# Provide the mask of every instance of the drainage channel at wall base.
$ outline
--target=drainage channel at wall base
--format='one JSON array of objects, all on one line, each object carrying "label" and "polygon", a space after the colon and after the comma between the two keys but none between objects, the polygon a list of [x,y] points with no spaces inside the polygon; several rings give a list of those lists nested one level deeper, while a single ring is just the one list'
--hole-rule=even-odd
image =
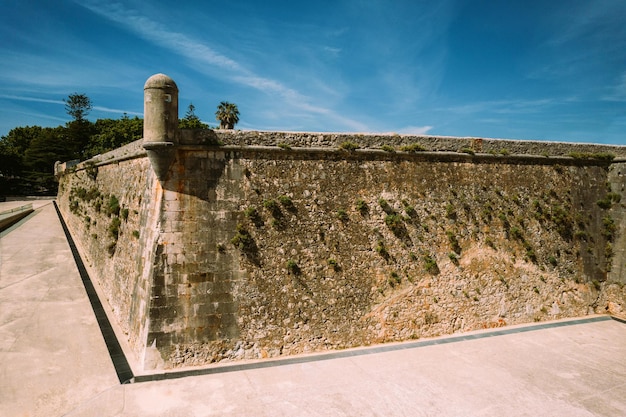
[{"label": "drainage channel at wall base", "polygon": [[239,364],[219,365],[208,368],[194,369],[139,375],[134,375],[127,359],[116,336],[76,246],[55,201],[54,205],[62,226],[102,334],[119,380],[121,384],[146,382],[181,378],[186,377],[224,373],[266,368],[367,355],[468,341],[486,338],[590,323],[615,320],[626,325],[626,320],[621,319],[607,315],[545,323],[459,335],[370,347],[352,349],[333,352],[290,357],[282,359],[273,359]]},{"label": "drainage channel at wall base", "polygon": [[282,359],[272,359],[249,363],[219,366],[208,368],[196,369],[141,375],[136,375],[132,381],[136,383],[173,379],[195,376],[225,373],[290,365],[369,355],[431,346],[448,344],[527,332],[606,321],[615,320],[625,324],[626,321],[607,315],[605,316],[597,316],[579,319],[537,324],[532,324],[527,326],[454,336],[450,336],[418,341],[405,342],[394,344],[346,350],[327,353],[322,353],[299,356]]},{"label": "drainage channel at wall base", "polygon": [[127,359],[115,334],[111,323],[106,315],[103,305],[98,297],[94,286],[91,280],[73,239],[61,214],[55,201],[54,204],[55,208],[74,258],[75,262],[102,334],[108,351],[119,380],[122,384],[132,382],[134,376]]}]

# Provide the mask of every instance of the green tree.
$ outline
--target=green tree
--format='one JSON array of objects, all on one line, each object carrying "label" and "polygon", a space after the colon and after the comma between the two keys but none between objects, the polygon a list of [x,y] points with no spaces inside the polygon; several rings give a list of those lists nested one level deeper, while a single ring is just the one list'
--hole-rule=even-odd
[{"label": "green tree", "polygon": [[88,115],[92,108],[92,104],[91,100],[88,96],[84,94],[75,93],[69,95],[68,98],[64,99],[66,112],[77,121],[82,121]]},{"label": "green tree", "polygon": [[201,121],[199,117],[195,113],[195,106],[191,103],[190,103],[184,118],[179,121],[179,128],[184,129],[207,129],[210,127]]},{"label": "green tree", "polygon": [[70,155],[70,159],[85,159],[88,157],[86,153],[91,137],[94,133],[94,124],[85,119],[81,119],[68,122],[64,131],[64,137],[68,148],[71,152]]},{"label": "green tree", "polygon": [[235,104],[223,101],[218,106],[216,113],[216,120],[220,121],[220,129],[234,129],[235,124],[239,122],[239,110]]},{"label": "green tree", "polygon": [[26,166],[24,160],[25,153],[29,148],[34,139],[38,137],[42,132],[42,128],[38,126],[26,127],[18,127],[11,130],[7,135],[0,138],[0,195],[15,195],[24,194],[28,190],[32,189],[26,179]]},{"label": "green tree", "polygon": [[7,135],[0,138],[0,195],[52,194],[56,192],[57,185],[54,180],[53,172],[55,161],[65,162],[75,159],[87,159],[99,153],[103,153],[142,138],[143,132],[143,120],[137,117],[131,119],[125,114],[120,120],[101,119],[93,123],[85,119],[69,121],[66,125],[53,128],[43,128],[39,126],[13,128]]},{"label": "green tree", "polygon": [[27,127],[18,127],[11,130],[7,135],[0,138],[0,176],[9,177],[21,175],[24,167],[23,157],[26,151],[30,146],[32,140],[41,134],[42,128],[38,126]]},{"label": "green tree", "polygon": [[86,118],[92,108],[92,103],[90,98],[84,94],[75,93],[69,95],[64,101],[67,114],[71,116],[74,120],[67,123],[66,139],[71,150],[73,159],[84,159],[85,155],[85,151],[92,133],[92,124]]},{"label": "green tree", "polygon": [[114,149],[134,141],[141,139],[143,135],[143,119],[136,117],[130,118],[125,114],[121,119],[117,120],[111,119],[98,119],[94,124],[93,133],[90,137],[89,143],[84,155],[88,158]]},{"label": "green tree", "polygon": [[24,155],[24,177],[30,184],[30,189],[22,190],[22,192],[33,192],[39,194],[47,194],[52,195],[56,193],[57,185],[54,179],[54,165],[56,161],[67,161],[72,159],[73,151],[68,144],[66,137],[66,129],[63,127],[55,128],[44,128],[37,137],[33,138],[29,146]]}]

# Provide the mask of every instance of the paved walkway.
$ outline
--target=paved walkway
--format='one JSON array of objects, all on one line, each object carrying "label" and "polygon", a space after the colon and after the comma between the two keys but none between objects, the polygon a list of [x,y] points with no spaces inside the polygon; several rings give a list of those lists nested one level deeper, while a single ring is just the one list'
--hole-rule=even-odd
[{"label": "paved walkway", "polygon": [[341,416],[626,416],[626,324],[604,317],[506,329],[502,332],[477,332],[468,337],[438,339],[434,342],[401,344],[322,355],[303,356],[289,361],[262,362],[221,366],[221,372],[120,385],[53,206],[47,204],[0,236],[0,416],[69,416],[127,417],[146,416]]},{"label": "paved walkway", "polygon": [[59,221],[51,201],[37,201],[35,213],[0,234],[0,416],[10,417],[35,416],[61,416],[110,387],[119,383]]}]

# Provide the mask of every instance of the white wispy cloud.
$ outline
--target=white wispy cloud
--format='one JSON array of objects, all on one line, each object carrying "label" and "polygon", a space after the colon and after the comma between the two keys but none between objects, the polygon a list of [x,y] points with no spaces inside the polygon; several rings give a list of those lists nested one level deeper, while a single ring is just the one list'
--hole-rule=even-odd
[{"label": "white wispy cloud", "polygon": [[328,46],[324,46],[323,49],[325,51],[329,53],[330,55],[337,56],[342,52],[342,49],[340,48]]},{"label": "white wispy cloud", "polygon": [[195,67],[206,69],[208,67],[219,70],[214,75],[242,86],[252,88],[266,94],[280,97],[287,105],[301,110],[319,114],[323,114],[348,127],[364,127],[363,124],[340,115],[331,109],[310,104],[314,99],[301,93],[296,90],[285,85],[279,81],[253,72],[243,64],[218,52],[205,42],[187,34],[168,29],[167,25],[151,19],[135,10],[125,8],[122,4],[97,1],[86,1],[78,4],[130,30],[145,40],[186,58]]},{"label": "white wispy cloud", "polygon": [[[44,119],[62,123],[67,121],[67,119],[60,117],[41,112],[35,112],[27,110],[23,110],[18,108],[10,108],[8,109],[4,108],[5,113],[9,113],[18,114],[22,116],[27,116],[31,120],[40,120]],[[8,130],[13,128],[15,124],[11,124],[6,126]],[[36,122],[32,122],[32,124],[36,124]],[[25,123],[29,124],[30,122]]]},{"label": "white wispy cloud", "polygon": [[555,104],[555,99],[549,98],[544,99],[526,100],[502,100],[480,101],[461,105],[436,108],[432,110],[460,114],[492,113],[503,114],[539,113],[547,106]]},{"label": "white wispy cloud", "polygon": [[426,134],[434,128],[433,126],[407,126],[397,131],[397,133],[401,134],[420,135]]},{"label": "white wispy cloud", "polygon": [[610,87],[610,93],[604,96],[603,100],[607,101],[626,102],[626,71],[621,76],[615,86]]},{"label": "white wispy cloud", "polygon": [[112,108],[100,106],[93,106],[93,110],[99,111],[107,113],[120,114],[124,114],[136,116],[143,116],[143,113],[139,112],[130,111],[121,109]]},{"label": "white wispy cloud", "polygon": [[[591,41],[603,43],[605,48],[611,48],[620,47],[614,42],[622,38],[615,36],[617,32],[624,31],[623,20],[626,9],[626,4],[622,1],[598,1],[594,2],[582,2],[578,4],[568,5],[568,13],[559,15],[553,21],[556,30],[552,38],[548,42],[555,46],[559,46],[572,42],[578,42],[582,38],[587,38]],[[605,42],[608,40],[612,42]]]},{"label": "white wispy cloud", "polygon": [[3,99],[22,101],[45,103],[65,105],[65,102],[62,100],[47,99],[43,98],[23,96],[10,95],[4,94],[0,94],[0,98]]}]

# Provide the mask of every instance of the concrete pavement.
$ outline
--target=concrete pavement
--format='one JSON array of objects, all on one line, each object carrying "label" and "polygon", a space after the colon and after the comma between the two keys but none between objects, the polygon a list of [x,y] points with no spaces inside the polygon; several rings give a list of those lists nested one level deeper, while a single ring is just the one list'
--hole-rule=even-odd
[{"label": "concrete pavement", "polygon": [[[583,320],[514,327],[438,339],[279,360],[226,364],[208,368],[213,373],[181,377],[189,374],[171,374],[174,378],[120,385],[53,206],[45,205],[0,236],[0,416],[120,416],[306,416],[626,416],[626,324],[601,316]],[[147,381],[151,376],[137,376],[136,381]]]},{"label": "concrete pavement", "polygon": [[483,337],[472,340],[281,366],[126,385],[124,406],[118,416],[339,416],[558,416],[577,417],[626,415],[626,324],[608,320],[491,337],[489,332],[479,333]]},{"label": "concrete pavement", "polygon": [[37,201],[35,212],[1,234],[0,241],[0,416],[58,416],[63,415],[104,390],[119,383],[65,237],[51,201]]}]

